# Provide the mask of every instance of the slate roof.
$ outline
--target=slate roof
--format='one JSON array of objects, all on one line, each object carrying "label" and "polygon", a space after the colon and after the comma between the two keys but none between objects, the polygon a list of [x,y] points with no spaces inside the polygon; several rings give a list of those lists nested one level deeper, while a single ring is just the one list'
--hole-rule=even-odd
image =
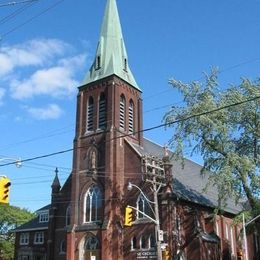
[{"label": "slate roof", "polygon": [[[39,216],[38,216],[33,219],[22,225],[13,230],[13,232],[23,232],[37,230],[43,230],[48,229],[48,222],[39,222]],[[36,211],[37,212],[45,210],[49,210],[50,209],[50,205],[47,205],[43,207]]]},{"label": "slate roof", "polygon": [[[217,187],[213,186],[214,185],[209,186],[206,192],[204,190],[208,182],[209,175],[210,173],[202,176],[201,173],[202,166],[188,159],[184,159],[184,167],[180,161],[171,160],[174,180],[173,181],[173,191],[176,196],[184,200],[188,201],[209,207],[214,208],[218,206],[218,192]],[[144,146],[143,148],[135,144],[132,144],[135,149],[137,150],[140,155],[152,155],[161,158],[164,156],[164,147],[161,146],[147,139],[144,139]],[[224,208],[225,212],[236,214],[242,210],[242,206],[236,204],[234,199],[230,198],[226,201],[226,205]]]}]

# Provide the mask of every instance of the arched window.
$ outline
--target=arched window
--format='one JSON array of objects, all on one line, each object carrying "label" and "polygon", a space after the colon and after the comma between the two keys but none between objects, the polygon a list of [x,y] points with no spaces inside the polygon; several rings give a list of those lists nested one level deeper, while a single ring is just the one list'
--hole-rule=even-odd
[{"label": "arched window", "polygon": [[124,95],[121,95],[120,98],[120,121],[119,125],[121,129],[125,130],[125,99]]},{"label": "arched window", "polygon": [[[147,218],[141,213],[142,212],[144,212],[144,213],[149,216],[153,215],[151,213],[151,209],[149,204],[142,194],[140,194],[137,200],[137,206],[138,212],[137,215],[137,219],[142,219]],[[141,211],[140,213],[139,211],[140,211]]]},{"label": "arched window", "polygon": [[89,97],[87,105],[87,131],[93,131],[93,118],[94,106],[94,102],[93,97]]},{"label": "arched window", "polygon": [[88,190],[85,196],[85,222],[89,223],[90,222],[97,222],[101,220],[102,200],[102,194],[98,186],[94,185],[88,189]]},{"label": "arched window", "polygon": [[71,208],[69,205],[66,210],[66,226],[70,225],[71,221]]},{"label": "arched window", "polygon": [[129,133],[132,134],[134,133],[134,105],[132,100],[130,100],[129,105]]},{"label": "arched window", "polygon": [[101,93],[99,100],[99,125],[99,129],[104,129],[102,130],[106,129],[106,98],[104,93]]},{"label": "arched window", "polygon": [[145,249],[147,246],[147,240],[145,236],[141,236],[140,241],[140,247],[141,249]]},{"label": "arched window", "polygon": [[135,236],[133,238],[132,236],[131,243],[131,250],[133,250],[137,249],[137,240]]},{"label": "arched window", "polygon": [[62,240],[60,243],[60,254],[62,254],[66,253],[66,245],[65,240]]},{"label": "arched window", "polygon": [[152,249],[156,247],[156,243],[154,235],[150,235],[149,240],[149,249]]},{"label": "arched window", "polygon": [[91,235],[87,237],[84,244],[84,257],[80,258],[81,259],[101,259],[100,254],[100,243],[97,237],[93,235]]},{"label": "arched window", "polygon": [[100,244],[98,239],[96,238],[98,237],[96,237],[92,235],[92,236],[87,237],[85,244],[85,250],[95,250],[100,249]]}]

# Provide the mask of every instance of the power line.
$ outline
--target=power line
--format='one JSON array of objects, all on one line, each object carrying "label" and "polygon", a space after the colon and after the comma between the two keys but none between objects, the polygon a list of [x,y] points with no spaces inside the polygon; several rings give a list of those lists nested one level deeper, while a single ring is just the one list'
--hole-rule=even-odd
[{"label": "power line", "polygon": [[22,6],[22,7],[18,9],[6,16],[1,19],[0,20],[0,25],[1,25],[7,22],[13,18],[14,18],[21,13],[33,5],[37,3],[36,2],[32,2],[24,6]]},{"label": "power line", "polygon": [[12,33],[25,25],[29,23],[40,16],[46,13],[57,6],[58,5],[64,1],[65,0],[60,0],[56,2],[47,8],[45,9],[41,12],[33,16],[21,24],[17,26],[5,33],[0,36],[0,40],[1,40],[8,35]]},{"label": "power line", "polygon": [[[151,131],[160,128],[170,126],[177,123],[189,120],[189,119],[209,114],[214,113],[221,110],[236,106],[250,102],[254,101],[260,98],[260,96],[257,96],[241,101],[227,105],[211,110],[195,114],[169,122],[165,123],[155,126],[137,131],[136,131],[132,134],[125,134],[112,138],[108,140],[104,141],[104,143],[110,142],[117,139],[126,137],[130,137],[138,133],[141,133]],[[49,157],[62,154],[69,152],[73,152],[74,148],[70,148],[70,149],[63,150],[43,155],[36,156],[31,158],[21,160],[21,163]],[[8,162],[10,163],[1,164],[0,167],[11,165],[15,164],[17,162]],[[81,147],[77,147],[76,149],[79,149],[87,147],[85,146]]]},{"label": "power line", "polygon": [[9,2],[4,4],[0,4],[0,7],[13,6],[19,4],[29,3],[34,2],[39,0],[25,0],[23,1],[17,1]]},{"label": "power line", "polygon": [[[260,60],[260,57],[256,57],[258,58],[255,58],[243,61],[243,62],[238,63],[234,65],[232,65],[221,70],[219,70],[219,74],[223,73],[224,72],[232,70],[241,66],[255,62]],[[158,92],[146,97],[143,98],[147,99],[154,98],[154,97],[158,97],[158,95],[161,95],[169,92],[173,90],[172,89],[169,89],[165,90]],[[198,81],[204,78],[202,77],[201,77],[194,81]]]}]

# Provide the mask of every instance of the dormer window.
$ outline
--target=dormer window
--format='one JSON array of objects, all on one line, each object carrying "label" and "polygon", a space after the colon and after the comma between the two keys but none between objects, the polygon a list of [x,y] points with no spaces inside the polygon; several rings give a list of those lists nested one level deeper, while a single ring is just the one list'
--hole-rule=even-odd
[{"label": "dormer window", "polygon": [[125,57],[124,62],[124,69],[127,73],[127,59]]},{"label": "dormer window", "polygon": [[42,223],[50,221],[49,220],[49,213],[47,212],[42,212],[44,213],[40,213],[39,216],[39,223]]},{"label": "dormer window", "polygon": [[101,61],[100,56],[97,56],[96,59],[96,68],[95,69],[97,70],[101,68]]}]

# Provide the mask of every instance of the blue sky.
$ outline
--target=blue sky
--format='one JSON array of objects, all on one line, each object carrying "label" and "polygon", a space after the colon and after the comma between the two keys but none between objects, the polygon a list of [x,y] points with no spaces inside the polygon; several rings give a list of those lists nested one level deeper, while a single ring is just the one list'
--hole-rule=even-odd
[{"label": "blue sky", "polygon": [[[91,64],[96,48],[106,0],[85,0],[69,1],[39,0],[30,5],[20,4],[13,6],[1,6],[10,1],[0,0],[0,127],[1,131],[0,158],[31,158],[72,148],[74,133],[77,88]],[[207,0],[190,1],[186,0],[165,0],[161,1],[149,0],[117,0],[119,13],[130,65],[136,80],[143,92],[144,129],[161,124],[163,115],[172,104],[181,103],[181,96],[167,83],[171,77],[185,82],[201,79],[203,71],[209,71],[211,66],[218,66],[221,72],[219,76],[220,90],[224,90],[230,84],[238,84],[241,77],[247,77],[253,80],[259,75],[260,59],[260,2],[256,0],[221,0],[217,1]],[[71,171],[72,152],[24,163],[19,170],[12,165],[0,167],[0,173],[8,176],[12,181],[11,204],[30,209],[35,210],[49,203],[50,199],[50,186],[54,177],[55,166],[59,168],[59,175],[62,184]],[[167,143],[172,132],[159,129],[145,133],[145,136],[163,145]]]}]

